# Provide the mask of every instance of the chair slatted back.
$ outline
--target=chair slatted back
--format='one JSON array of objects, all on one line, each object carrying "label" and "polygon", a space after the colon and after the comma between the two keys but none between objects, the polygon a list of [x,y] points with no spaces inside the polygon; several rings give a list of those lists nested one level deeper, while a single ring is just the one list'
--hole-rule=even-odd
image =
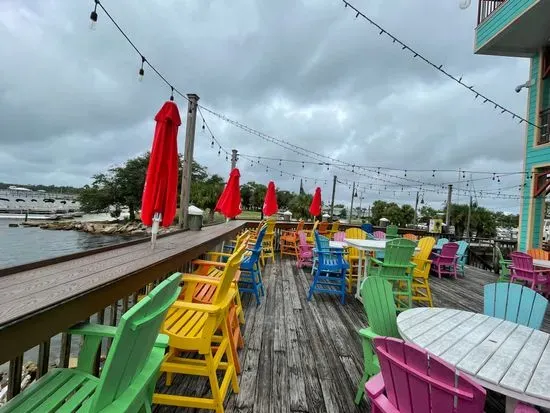
[{"label": "chair slatted back", "polygon": [[[366,233],[362,229],[353,227],[354,228],[349,228],[345,230],[345,238],[352,239],[366,239]],[[349,247],[348,252],[350,257],[359,257],[360,253],[360,252],[357,248],[353,247]]]},{"label": "chair slatted back", "polygon": [[520,284],[500,282],[498,283],[488,284],[484,286],[484,314],[524,325],[536,329],[541,327],[548,304],[548,300],[541,295],[529,288]]},{"label": "chair slatted back", "polygon": [[[224,268],[223,273],[220,277],[220,282],[217,287],[216,291],[212,298],[212,304],[216,305],[221,303],[227,295],[232,282],[237,271],[239,270],[243,255],[246,249],[246,245],[242,245],[240,248],[236,249],[234,253],[229,257]],[[260,235],[264,229],[260,230]]]},{"label": "chair slatted back", "polygon": [[533,257],[525,253],[516,251],[509,254],[512,260],[512,264],[513,270],[515,274],[524,278],[530,279],[535,278],[534,268],[533,261]]},{"label": "chair slatted back", "polygon": [[386,228],[386,238],[393,238],[391,239],[398,237],[398,226],[394,225],[388,225]]},{"label": "chair slatted back", "polygon": [[444,244],[441,250],[440,255],[437,260],[442,264],[446,264],[445,263],[451,264],[454,262],[459,246],[457,243],[451,242],[449,242]]},{"label": "chair slatted back", "polygon": [[450,241],[446,238],[440,238],[437,240],[436,247],[442,248],[445,244],[449,242]]},{"label": "chair slatted back", "polygon": [[415,241],[419,239],[418,238],[415,234],[407,233],[403,235],[403,238]]},{"label": "chair slatted back", "polygon": [[418,242],[417,247],[421,250],[416,254],[415,258],[424,261],[429,259],[430,255],[435,244],[435,238],[431,237],[422,237]]},{"label": "chair slatted back", "polygon": [[418,346],[393,338],[378,337],[374,339],[374,344],[379,360],[382,375],[388,400],[399,413],[425,412],[479,413],[483,412],[486,394],[485,390],[471,378],[457,371],[452,366]]},{"label": "chair slatted back", "polygon": [[334,233],[333,240],[336,241],[342,242],[344,241],[346,237],[346,233],[342,231]]},{"label": "chair slatted back", "polygon": [[391,275],[399,276],[404,275],[407,269],[405,267],[411,262],[416,246],[416,242],[401,238],[391,240],[387,241],[384,253],[384,263],[382,271],[382,275],[393,276]]},{"label": "chair slatted back", "polygon": [[360,228],[368,234],[372,234],[373,232],[373,225],[369,223],[365,224],[362,224]]},{"label": "chair slatted back", "polygon": [[374,235],[375,239],[384,240],[386,239],[386,233],[385,233],[382,231],[375,231],[373,234],[373,237]]},{"label": "chair slatted back", "polygon": [[368,319],[368,325],[375,333],[381,336],[396,337],[400,337],[397,326],[396,311],[397,311],[394,298],[392,291],[392,284],[380,277],[372,276],[365,279],[361,285],[361,295],[363,298],[363,306]]},{"label": "chair slatted back", "polygon": [[109,406],[124,393],[141,372],[150,355],[162,324],[169,308],[179,296],[181,290],[180,286],[181,274],[175,273],[161,283],[122,316],[113,342],[105,363],[98,386],[93,399],[90,411],[97,412]]},{"label": "chair slatted back", "polygon": [[535,259],[544,260],[548,260],[550,259],[549,254],[548,252],[544,250],[539,248],[540,249],[529,249],[526,253]]},{"label": "chair slatted back", "polygon": [[335,233],[338,232],[340,224],[340,221],[334,221],[332,224],[330,231],[331,233]]}]

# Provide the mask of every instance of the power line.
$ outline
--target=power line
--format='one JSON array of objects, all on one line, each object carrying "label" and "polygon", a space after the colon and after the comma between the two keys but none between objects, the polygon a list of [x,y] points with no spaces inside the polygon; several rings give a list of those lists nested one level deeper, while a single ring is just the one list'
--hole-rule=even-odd
[{"label": "power line", "polygon": [[356,12],[356,18],[361,17],[379,30],[379,36],[386,35],[391,39],[393,43],[401,46],[403,51],[410,52],[413,56],[413,58],[419,58],[427,64],[447,77],[451,79],[475,95],[475,98],[483,98],[483,104],[488,103],[494,105],[494,109],[500,109],[502,114],[507,113],[511,115],[513,119],[519,119],[519,123],[525,122],[528,124],[540,129],[540,126],[528,120],[508,109],[482,93],[475,89],[473,85],[469,86],[462,81],[462,76],[458,77],[455,76],[443,69],[443,65],[436,64],[389,32],[365,14],[356,8],[353,4],[346,0],[342,0],[346,8],[349,8]]}]

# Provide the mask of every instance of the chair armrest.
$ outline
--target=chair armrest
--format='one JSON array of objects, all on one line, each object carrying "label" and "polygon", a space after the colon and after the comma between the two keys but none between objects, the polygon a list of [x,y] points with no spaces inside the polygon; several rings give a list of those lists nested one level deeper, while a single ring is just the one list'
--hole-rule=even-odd
[{"label": "chair armrest", "polygon": [[359,335],[363,338],[371,340],[377,337],[379,337],[379,335],[373,332],[371,328],[365,328],[358,330]]},{"label": "chair armrest", "polygon": [[193,274],[183,274],[182,276],[182,280],[186,283],[204,283],[212,285],[219,285],[220,279],[218,278]]},{"label": "chair armrest", "polygon": [[171,307],[177,309],[191,310],[201,312],[214,314],[220,311],[222,307],[218,305],[188,302],[184,301],[176,300]]},{"label": "chair armrest", "polygon": [[369,265],[371,261],[373,263],[374,263],[378,265],[382,265],[383,263],[384,262],[377,259],[374,257],[369,257],[369,262],[370,260]]},{"label": "chair armrest", "polygon": [[217,257],[229,257],[233,254],[228,253],[218,252],[206,252],[205,255]]},{"label": "chair armrest", "polygon": [[430,253],[436,257],[440,257],[441,255],[432,251],[432,253]]},{"label": "chair armrest", "polygon": [[197,259],[199,260],[194,260],[193,259],[192,264],[199,265],[206,265],[220,267],[225,267],[227,263],[214,261],[203,260]]},{"label": "chair armrest", "polygon": [[68,329],[67,332],[72,335],[90,336],[91,337],[95,336],[98,337],[114,338],[117,328],[118,327],[84,322],[76,325]]},{"label": "chair armrest", "polygon": [[384,395],[385,388],[385,384],[382,375],[382,373],[379,373],[374,376],[367,381],[366,386],[368,386],[368,395],[371,397],[377,398]]}]

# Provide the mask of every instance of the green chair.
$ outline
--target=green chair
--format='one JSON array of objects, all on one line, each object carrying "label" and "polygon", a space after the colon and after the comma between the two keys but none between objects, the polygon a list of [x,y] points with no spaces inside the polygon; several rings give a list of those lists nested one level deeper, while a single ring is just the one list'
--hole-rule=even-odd
[{"label": "green chair", "polygon": [[393,293],[396,301],[397,311],[403,311],[412,307],[412,271],[417,265],[411,262],[416,246],[416,241],[400,238],[387,241],[384,253],[384,262],[370,256],[367,274],[370,276],[381,276],[386,280],[391,282],[393,286]]},{"label": "green chair", "polygon": [[398,226],[394,225],[388,225],[386,229],[386,239],[388,240],[395,239],[399,237],[398,232]]},{"label": "green chair", "polygon": [[499,247],[495,245],[495,248],[496,256],[498,260],[498,264],[500,268],[499,275],[497,282],[510,282],[510,271],[509,267],[513,261],[509,260],[505,260],[501,251]]},{"label": "green chair", "polygon": [[362,341],[364,360],[364,371],[358,387],[354,403],[359,404],[364,394],[365,384],[369,378],[379,373],[380,369],[378,359],[373,349],[372,342],[373,338],[380,336],[384,336],[400,338],[397,327],[396,316],[396,307],[392,292],[392,285],[381,277],[372,277],[368,276],[361,285],[361,295],[363,298],[363,306],[368,319],[368,327],[358,331]]},{"label": "green chair", "polygon": [[[118,327],[86,323],[70,329],[69,334],[83,336],[83,341],[76,369],[54,369],[0,409],[1,413],[22,412],[67,412],[92,413],[151,412],[152,397],[161,363],[168,343],[168,337],[158,332],[169,308],[180,294],[181,273],[176,273],[160,284],[122,316]],[[99,379],[91,374],[103,337],[114,338]]]}]

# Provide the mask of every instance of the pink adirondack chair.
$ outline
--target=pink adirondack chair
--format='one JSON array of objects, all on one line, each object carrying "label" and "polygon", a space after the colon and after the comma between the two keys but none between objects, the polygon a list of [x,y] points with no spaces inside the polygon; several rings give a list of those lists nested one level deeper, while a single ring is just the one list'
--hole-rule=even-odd
[{"label": "pink adirondack chair", "polygon": [[372,413],[411,413],[415,412],[436,413],[444,412],[453,413],[479,413],[483,412],[486,395],[485,389],[465,374],[457,372],[454,367],[423,349],[417,346],[398,339],[386,337],[374,338],[374,346],[379,360],[381,372],[370,379],[365,386],[366,392],[371,402]]},{"label": "pink adirondack chair", "polygon": [[510,255],[512,262],[510,266],[511,282],[520,281],[525,282],[528,287],[545,295],[549,295],[550,277],[550,269],[536,269],[533,264],[533,257],[523,252],[512,252]]},{"label": "pink adirondack chair", "polygon": [[386,235],[385,232],[381,231],[375,231],[373,234],[374,238],[378,239],[379,240],[384,240],[386,239]]},{"label": "pink adirondack chair", "polygon": [[431,268],[437,273],[439,278],[443,275],[453,275],[456,280],[457,276],[457,268],[458,256],[456,255],[459,245],[453,242],[450,242],[443,245],[440,253],[432,253],[432,264]]},{"label": "pink adirondack chair", "polygon": [[313,246],[307,243],[307,234],[303,231],[298,232],[299,243],[299,247],[297,263],[297,268],[301,268],[304,266],[313,266]]},{"label": "pink adirondack chair", "polygon": [[343,242],[345,238],[346,235],[345,232],[341,231],[339,232],[334,233],[333,238],[334,242],[335,241]]}]

